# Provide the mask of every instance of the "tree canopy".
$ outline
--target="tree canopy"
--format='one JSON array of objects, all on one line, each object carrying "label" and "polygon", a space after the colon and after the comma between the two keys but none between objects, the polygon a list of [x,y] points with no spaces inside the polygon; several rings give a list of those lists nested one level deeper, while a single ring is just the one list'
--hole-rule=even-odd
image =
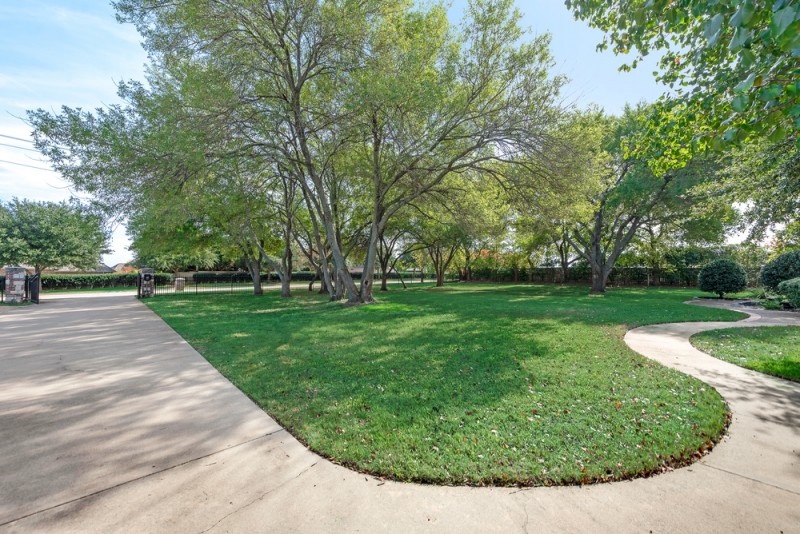
[{"label": "tree canopy", "polygon": [[6,204],[0,203],[0,265],[24,264],[34,266],[36,273],[48,268],[71,266],[86,269],[96,268],[103,253],[107,252],[106,247],[108,235],[103,226],[103,219],[86,207],[74,202],[38,202],[15,199]]},{"label": "tree canopy", "polygon": [[800,82],[797,75],[800,68],[800,2],[793,0],[713,0],[633,0],[622,2],[603,0],[566,0],[566,4],[578,18],[607,33],[599,49],[611,48],[618,54],[634,54],[633,60],[622,68],[634,68],[642,58],[654,52],[663,52],[657,78],[677,92],[674,102],[688,103],[694,120],[704,122],[715,139],[736,142],[755,137],[777,142],[789,138],[794,142],[800,129]]},{"label": "tree canopy", "polygon": [[[120,94],[128,104],[90,112],[67,108],[58,113],[38,110],[29,114],[38,147],[78,189],[102,195],[107,204],[133,211],[143,196],[196,189],[198,183],[208,183],[212,191],[243,169],[247,180],[291,183],[304,212],[300,214],[280,210],[285,241],[296,234],[293,217],[300,221],[306,255],[327,258],[317,263],[332,297],[363,303],[372,301],[372,280],[379,247],[391,219],[411,204],[446,187],[449,177],[476,170],[486,180],[501,180],[511,167],[524,168],[541,178],[554,124],[562,114],[558,93],[565,80],[550,74],[549,36],[528,37],[519,25],[520,15],[512,0],[471,0],[460,28],[449,24],[443,4],[416,4],[406,0],[353,2],[290,0],[282,2],[241,1],[167,4],[151,0],[127,0],[116,3],[121,20],[132,22],[143,36],[152,61],[147,87],[138,83],[121,84]],[[362,248],[366,267],[358,288],[349,272],[348,255]]]}]

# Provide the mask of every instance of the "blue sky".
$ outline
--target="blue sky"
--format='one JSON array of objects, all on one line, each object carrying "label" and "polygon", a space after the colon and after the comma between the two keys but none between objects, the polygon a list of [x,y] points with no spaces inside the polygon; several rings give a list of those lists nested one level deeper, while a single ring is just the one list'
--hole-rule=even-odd
[{"label": "blue sky", "polygon": [[[131,26],[117,24],[111,4],[102,0],[5,0],[0,3],[0,200],[7,201],[14,197],[36,200],[59,200],[69,198],[72,193],[59,175],[51,171],[38,153],[23,149],[31,147],[29,128],[22,120],[26,109],[58,110],[62,105],[90,109],[117,102],[116,82],[127,79],[142,79],[146,55],[139,44],[139,36]],[[616,70],[625,61],[609,52],[597,53],[595,49],[603,34],[573,19],[561,0],[516,0],[524,15],[523,24],[536,34],[550,31],[557,72],[568,76],[572,81],[566,91],[567,99],[583,106],[594,102],[612,113],[620,112],[625,103],[656,100],[663,90],[653,79],[654,62],[647,62],[632,73],[620,73]],[[112,243],[113,252],[104,258],[106,263],[113,264],[132,259],[123,228],[117,228]],[[459,19],[467,0],[452,0],[451,19]]]}]

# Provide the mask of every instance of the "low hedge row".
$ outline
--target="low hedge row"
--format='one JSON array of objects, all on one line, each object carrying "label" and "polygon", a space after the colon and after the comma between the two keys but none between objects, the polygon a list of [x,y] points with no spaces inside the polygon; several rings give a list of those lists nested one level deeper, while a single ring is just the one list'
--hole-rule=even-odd
[{"label": "low hedge row", "polygon": [[[242,271],[233,271],[229,272],[197,272],[192,275],[194,282],[202,284],[207,283],[248,283],[252,281],[249,273]],[[309,282],[315,279],[316,275],[314,271],[300,271],[292,273],[292,280],[298,282]],[[279,278],[276,273],[262,273],[262,282],[277,282]],[[362,273],[352,273],[353,280],[361,280]],[[413,273],[401,273],[404,280],[409,280]],[[399,275],[393,272],[389,275],[388,279],[398,279]],[[376,280],[380,280],[381,276],[380,272],[376,272],[374,276]],[[433,274],[426,274],[425,278],[434,278]],[[415,278],[419,278],[419,273],[414,273]]]},{"label": "low hedge row", "polygon": [[[128,287],[133,288],[137,286],[138,273],[117,273],[113,274],[42,274],[42,290],[86,289],[95,288],[109,288]],[[157,284],[164,284],[171,283],[173,279],[173,275],[166,273],[157,273],[155,277]]]},{"label": "low hedge row", "polygon": [[[609,279],[609,285],[631,286],[648,285],[690,287],[696,286],[699,268],[683,268],[673,271],[657,270],[641,267],[622,267],[613,269]],[[539,267],[531,269],[524,267],[518,271],[518,281],[550,283],[560,281],[562,273],[560,267]],[[510,282],[514,280],[514,270],[507,268],[492,269],[486,268],[472,269],[472,280],[483,281]],[[567,282],[591,284],[591,270],[588,265],[580,264],[569,268],[567,275]]]}]

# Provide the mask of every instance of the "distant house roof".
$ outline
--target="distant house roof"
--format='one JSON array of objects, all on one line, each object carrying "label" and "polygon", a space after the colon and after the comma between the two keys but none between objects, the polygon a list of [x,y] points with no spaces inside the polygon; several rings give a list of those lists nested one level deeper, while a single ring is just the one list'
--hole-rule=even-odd
[{"label": "distant house roof", "polygon": [[112,268],[103,263],[99,263],[94,269],[80,269],[72,265],[51,269],[46,269],[44,273],[63,274],[81,274],[85,273],[92,274],[106,274],[116,272]]},{"label": "distant house roof", "polygon": [[[73,266],[68,266],[51,269],[45,269],[44,273],[61,274],[79,274],[77,273],[102,274],[114,273],[117,271],[103,263],[99,263],[94,269],[79,269]],[[19,266],[31,272],[34,272],[34,267],[24,264]],[[0,265],[0,275],[5,275],[5,268]]]},{"label": "distant house roof", "polygon": [[119,263],[115,265],[114,264],[113,271],[119,273],[129,272],[133,272],[135,269],[129,265],[125,263]]}]

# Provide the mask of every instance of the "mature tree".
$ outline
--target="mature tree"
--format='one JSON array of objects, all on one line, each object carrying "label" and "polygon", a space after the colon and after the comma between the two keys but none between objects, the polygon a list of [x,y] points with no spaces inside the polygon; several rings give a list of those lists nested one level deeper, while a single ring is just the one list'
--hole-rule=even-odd
[{"label": "mature tree", "polygon": [[0,264],[25,264],[33,266],[37,274],[47,268],[70,266],[87,269],[97,267],[102,253],[107,252],[108,235],[101,217],[85,206],[75,202],[38,202],[14,199],[5,205],[0,202]]},{"label": "mature tree", "polygon": [[654,151],[659,146],[648,139],[644,118],[654,110],[640,106],[636,108],[627,107],[621,118],[611,118],[598,114],[586,117],[587,138],[595,139],[594,147],[589,146],[584,172],[593,177],[593,185],[584,201],[588,208],[588,216],[578,220],[577,226],[568,238],[575,251],[590,264],[592,271],[592,292],[603,293],[615,263],[643,226],[655,224],[673,218],[676,211],[680,213],[686,210],[685,194],[698,183],[702,182],[710,173],[705,161],[696,159],[680,164],[664,163]]},{"label": "mature tree", "polygon": [[676,90],[679,102],[689,105],[691,110],[711,128],[711,132],[730,141],[740,141],[749,137],[768,137],[773,143],[788,139],[795,143],[800,125],[800,83],[796,78],[800,65],[800,4],[795,0],[736,0],[718,1],[696,0],[631,0],[624,2],[605,0],[566,0],[566,4],[577,17],[606,32],[606,38],[597,48],[605,49],[610,45],[618,54],[637,53],[632,62],[623,68],[631,68],[651,52],[664,51],[658,79]]},{"label": "mature tree", "polygon": [[[560,115],[554,100],[563,80],[547,78],[547,71],[552,60],[547,49],[549,36],[539,37],[524,45],[517,44],[525,36],[518,26],[519,14],[509,0],[495,2],[470,1],[459,43],[449,32],[444,10],[440,7],[424,16],[412,11],[392,19],[375,34],[374,49],[384,51],[371,58],[371,65],[357,81],[362,82],[357,91],[360,112],[368,142],[364,153],[371,182],[373,209],[367,265],[371,266],[380,236],[393,215],[422,196],[440,189],[449,174],[476,171],[492,174],[512,166],[531,167],[552,142],[548,130]],[[368,270],[362,280],[361,297],[369,301],[372,273]]]},{"label": "mature tree", "polygon": [[127,232],[131,240],[130,250],[134,253],[136,265],[140,267],[152,267],[162,271],[173,271],[213,269],[222,262],[233,259],[223,257],[222,250],[225,246],[219,233],[215,233],[200,220],[188,217],[186,213],[176,209],[176,204],[172,203],[167,206],[154,204],[142,208],[128,220]]},{"label": "mature tree", "polygon": [[415,221],[413,233],[415,242],[425,251],[433,267],[436,278],[436,286],[440,287],[444,285],[446,275],[459,249],[468,237],[460,226],[454,221],[448,217],[438,217],[436,218],[421,218]]},{"label": "mature tree", "polygon": [[[371,301],[372,279],[378,244],[389,219],[402,208],[435,188],[449,173],[477,167],[493,159],[507,159],[523,164],[544,150],[546,139],[542,126],[552,120],[553,104],[561,80],[548,78],[549,57],[546,37],[523,45],[512,0],[470,2],[460,36],[451,32],[442,6],[414,9],[409,1],[311,2],[297,0],[275,3],[249,1],[167,5],[150,0],[130,0],[117,4],[123,17],[137,24],[152,54],[170,62],[209,59],[235,83],[239,101],[247,106],[245,131],[261,148],[282,153],[301,189],[312,216],[317,249],[327,243],[335,271],[332,277],[354,303]],[[329,181],[344,152],[353,154],[356,147],[364,147],[364,165],[349,178],[366,182],[373,204],[362,288],[357,289],[348,271],[345,251],[339,239]]]},{"label": "mature tree", "polygon": [[236,112],[228,81],[220,78],[218,72],[193,65],[182,65],[150,75],[150,88],[134,83],[120,85],[119,92],[128,105],[96,110],[95,114],[65,107],[58,116],[42,110],[29,113],[39,148],[50,158],[55,167],[79,189],[95,194],[112,211],[121,212],[129,217],[135,246],[147,258],[169,263],[196,264],[194,258],[203,259],[208,250],[224,251],[227,258],[242,257],[253,279],[255,294],[261,294],[260,270],[263,264],[269,265],[281,279],[283,296],[290,296],[292,225],[298,202],[296,186],[270,152],[266,153],[239,137],[235,129]]}]

